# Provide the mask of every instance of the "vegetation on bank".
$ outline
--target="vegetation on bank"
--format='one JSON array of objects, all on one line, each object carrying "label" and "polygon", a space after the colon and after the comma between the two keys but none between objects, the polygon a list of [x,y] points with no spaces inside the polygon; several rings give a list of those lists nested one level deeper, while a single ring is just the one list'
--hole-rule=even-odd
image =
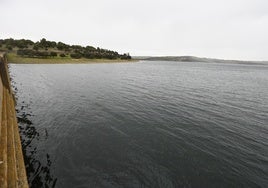
[{"label": "vegetation on bank", "polygon": [[107,60],[111,61],[116,60],[131,60],[131,56],[127,53],[123,54],[119,54],[118,52],[100,48],[96,48],[92,46],[88,46],[84,47],[79,45],[71,45],[60,42],[49,41],[43,38],[40,41],[34,42],[30,40],[23,39],[17,40],[11,38],[9,39],[0,39],[0,51],[9,52],[8,58],[12,60],[18,62],[18,60],[24,60],[22,63],[26,61],[32,60],[32,62],[38,62],[38,59],[45,60],[55,61],[59,62],[68,60],[69,61],[85,61],[92,60],[96,61],[100,60],[104,61]]},{"label": "vegetation on bank", "polygon": [[56,57],[40,58],[35,58],[18,56],[17,54],[13,53],[7,53],[7,58],[9,63],[22,64],[74,64],[97,63],[110,63],[131,62],[135,62],[138,60],[132,60],[134,59],[129,60],[115,59],[85,59],[87,58],[74,59],[70,57],[63,57],[65,58],[60,57]]}]

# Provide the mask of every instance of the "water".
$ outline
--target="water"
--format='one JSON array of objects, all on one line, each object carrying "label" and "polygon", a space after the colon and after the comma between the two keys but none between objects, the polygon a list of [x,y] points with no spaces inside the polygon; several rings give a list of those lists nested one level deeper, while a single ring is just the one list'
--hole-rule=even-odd
[{"label": "water", "polygon": [[17,109],[30,185],[34,187],[116,187],[221,187],[268,187],[268,65],[254,65],[180,62],[149,62],[143,61],[138,63],[132,63],[61,65],[9,65],[17,98]]}]

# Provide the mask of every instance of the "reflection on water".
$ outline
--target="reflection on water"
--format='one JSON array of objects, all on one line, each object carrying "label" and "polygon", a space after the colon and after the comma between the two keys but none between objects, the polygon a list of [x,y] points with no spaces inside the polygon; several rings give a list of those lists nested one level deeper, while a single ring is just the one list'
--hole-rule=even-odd
[{"label": "reflection on water", "polygon": [[[40,140],[40,135],[36,129],[35,126],[30,119],[32,115],[30,104],[25,103],[25,101],[20,102],[18,99],[17,94],[18,90],[16,86],[16,82],[12,78],[11,74],[11,82],[15,96],[17,102],[18,100],[20,103],[16,108],[18,124],[21,137],[22,146],[24,157],[25,164],[28,178],[29,186],[32,187],[55,187],[58,178],[53,177],[50,171],[51,165],[52,163],[50,159],[50,156],[47,152],[45,162],[41,161],[36,158],[37,149],[36,147],[32,147],[31,142]],[[46,138],[47,140],[47,135]]]}]

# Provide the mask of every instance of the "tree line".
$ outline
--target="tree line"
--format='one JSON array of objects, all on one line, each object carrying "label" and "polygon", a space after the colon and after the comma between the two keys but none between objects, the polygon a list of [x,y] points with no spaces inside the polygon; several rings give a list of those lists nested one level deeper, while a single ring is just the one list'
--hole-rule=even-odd
[{"label": "tree line", "polygon": [[96,48],[92,46],[86,46],[86,47],[79,45],[72,45],[66,44],[62,42],[49,41],[44,38],[39,41],[35,42],[30,40],[22,39],[17,40],[10,38],[8,39],[0,39],[0,48],[4,49],[11,51],[16,51],[18,56],[29,57],[41,58],[54,57],[69,57],[79,59],[79,58],[98,59],[125,59],[127,60],[132,58],[128,53],[120,54],[115,51],[104,49],[98,47]]}]

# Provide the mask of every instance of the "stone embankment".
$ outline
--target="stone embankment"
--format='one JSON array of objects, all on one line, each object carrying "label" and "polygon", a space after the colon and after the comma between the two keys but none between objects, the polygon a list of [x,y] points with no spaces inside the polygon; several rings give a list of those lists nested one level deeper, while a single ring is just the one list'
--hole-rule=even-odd
[{"label": "stone embankment", "polygon": [[6,56],[0,52],[0,105],[0,166],[0,188],[28,188],[26,172],[23,156],[18,126],[16,117],[15,104],[15,99],[11,87],[8,69]]}]

